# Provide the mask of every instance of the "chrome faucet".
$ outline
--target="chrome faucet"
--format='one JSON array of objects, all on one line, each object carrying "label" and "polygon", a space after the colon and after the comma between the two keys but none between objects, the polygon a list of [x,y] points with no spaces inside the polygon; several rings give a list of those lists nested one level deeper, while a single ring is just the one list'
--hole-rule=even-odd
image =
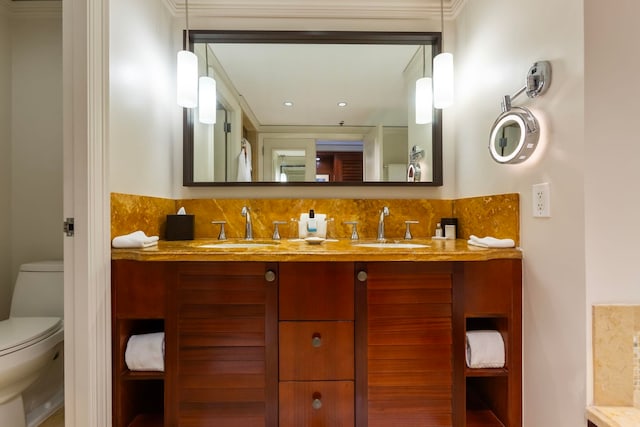
[{"label": "chrome faucet", "polygon": [[246,218],[245,229],[245,240],[253,240],[252,227],[250,212],[250,210],[247,206],[243,206],[242,210],[241,212],[242,216]]},{"label": "chrome faucet", "polygon": [[384,206],[380,213],[379,221],[378,226],[377,241],[381,241],[385,240],[384,219],[384,217],[389,215],[389,210],[387,206]]}]

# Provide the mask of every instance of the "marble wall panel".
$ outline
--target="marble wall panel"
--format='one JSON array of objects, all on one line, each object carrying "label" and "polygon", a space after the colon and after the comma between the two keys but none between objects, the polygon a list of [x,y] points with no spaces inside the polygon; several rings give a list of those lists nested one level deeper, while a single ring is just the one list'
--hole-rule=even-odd
[{"label": "marble wall panel", "polygon": [[482,237],[490,236],[498,238],[513,238],[518,246],[519,242],[519,194],[505,194],[497,195],[458,199],[454,201],[454,216],[458,218],[459,229],[457,235],[467,239],[471,234]]},{"label": "marble wall panel", "polygon": [[214,221],[226,221],[225,230],[228,238],[244,238],[245,220],[241,215],[242,206],[250,207],[254,239],[266,239],[272,237],[274,221],[287,221],[279,227],[282,238],[297,237],[297,223],[290,221],[311,209],[334,220],[328,223],[328,237],[341,239],[351,237],[351,226],[343,223],[347,221],[358,221],[358,231],[361,239],[376,239],[381,208],[386,205],[391,213],[385,220],[385,236],[390,239],[403,239],[407,220],[418,220],[418,224],[411,225],[411,233],[415,239],[425,239],[433,236],[436,225],[443,217],[458,217],[459,222],[458,237],[466,239],[472,233],[483,237],[487,235],[519,241],[519,200],[517,194],[499,195],[453,200],[401,199],[197,199],[174,200],[115,193],[111,194],[111,238],[140,229],[149,235],[158,235],[164,239],[164,226],[167,214],[175,213],[180,207],[184,207],[187,213],[195,215],[195,238],[216,238],[219,232],[219,225],[210,224]]},{"label": "marble wall panel", "polygon": [[593,320],[593,359],[594,381],[594,405],[603,406],[632,406],[637,405],[640,384],[637,383],[640,366],[640,360],[638,356],[638,336],[640,332],[640,306],[634,305],[595,305],[592,310]]}]

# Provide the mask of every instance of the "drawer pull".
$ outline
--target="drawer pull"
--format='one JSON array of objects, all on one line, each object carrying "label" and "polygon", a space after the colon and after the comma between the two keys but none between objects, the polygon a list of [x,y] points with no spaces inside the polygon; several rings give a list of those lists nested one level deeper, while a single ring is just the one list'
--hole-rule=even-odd
[{"label": "drawer pull", "polygon": [[312,346],[315,348],[317,348],[321,346],[322,344],[321,334],[319,333],[314,333],[312,336]]},{"label": "drawer pull", "polygon": [[265,277],[264,275],[266,281],[269,282],[274,282],[276,278],[276,275],[274,271],[270,270],[268,270],[267,272],[266,270]]},{"label": "drawer pull", "polygon": [[320,408],[322,407],[321,394],[318,392],[314,392],[312,397],[313,399],[312,404],[312,408],[316,410],[322,409]]},{"label": "drawer pull", "polygon": [[366,271],[362,270],[357,273],[357,277],[358,281],[363,282],[365,282],[366,281],[368,276]]}]

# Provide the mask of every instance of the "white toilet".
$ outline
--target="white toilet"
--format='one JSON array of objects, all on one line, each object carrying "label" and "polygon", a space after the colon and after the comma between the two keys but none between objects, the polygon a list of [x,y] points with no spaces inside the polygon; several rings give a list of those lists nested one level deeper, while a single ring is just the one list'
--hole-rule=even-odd
[{"label": "white toilet", "polygon": [[64,286],[62,261],[43,261],[21,265],[13,294],[9,319],[0,321],[0,425],[8,427],[21,427],[37,425],[52,412],[62,405],[64,396],[63,353],[63,342]]}]

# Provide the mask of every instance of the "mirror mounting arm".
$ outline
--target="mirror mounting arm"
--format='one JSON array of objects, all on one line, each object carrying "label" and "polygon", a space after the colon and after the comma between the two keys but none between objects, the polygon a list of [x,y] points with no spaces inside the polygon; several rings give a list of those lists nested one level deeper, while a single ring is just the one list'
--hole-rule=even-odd
[{"label": "mirror mounting arm", "polygon": [[547,90],[550,83],[551,73],[551,67],[549,61],[538,61],[531,66],[527,75],[525,85],[512,95],[505,95],[501,104],[502,113],[511,110],[511,101],[526,92],[526,95],[530,98],[534,98],[545,93]]}]

